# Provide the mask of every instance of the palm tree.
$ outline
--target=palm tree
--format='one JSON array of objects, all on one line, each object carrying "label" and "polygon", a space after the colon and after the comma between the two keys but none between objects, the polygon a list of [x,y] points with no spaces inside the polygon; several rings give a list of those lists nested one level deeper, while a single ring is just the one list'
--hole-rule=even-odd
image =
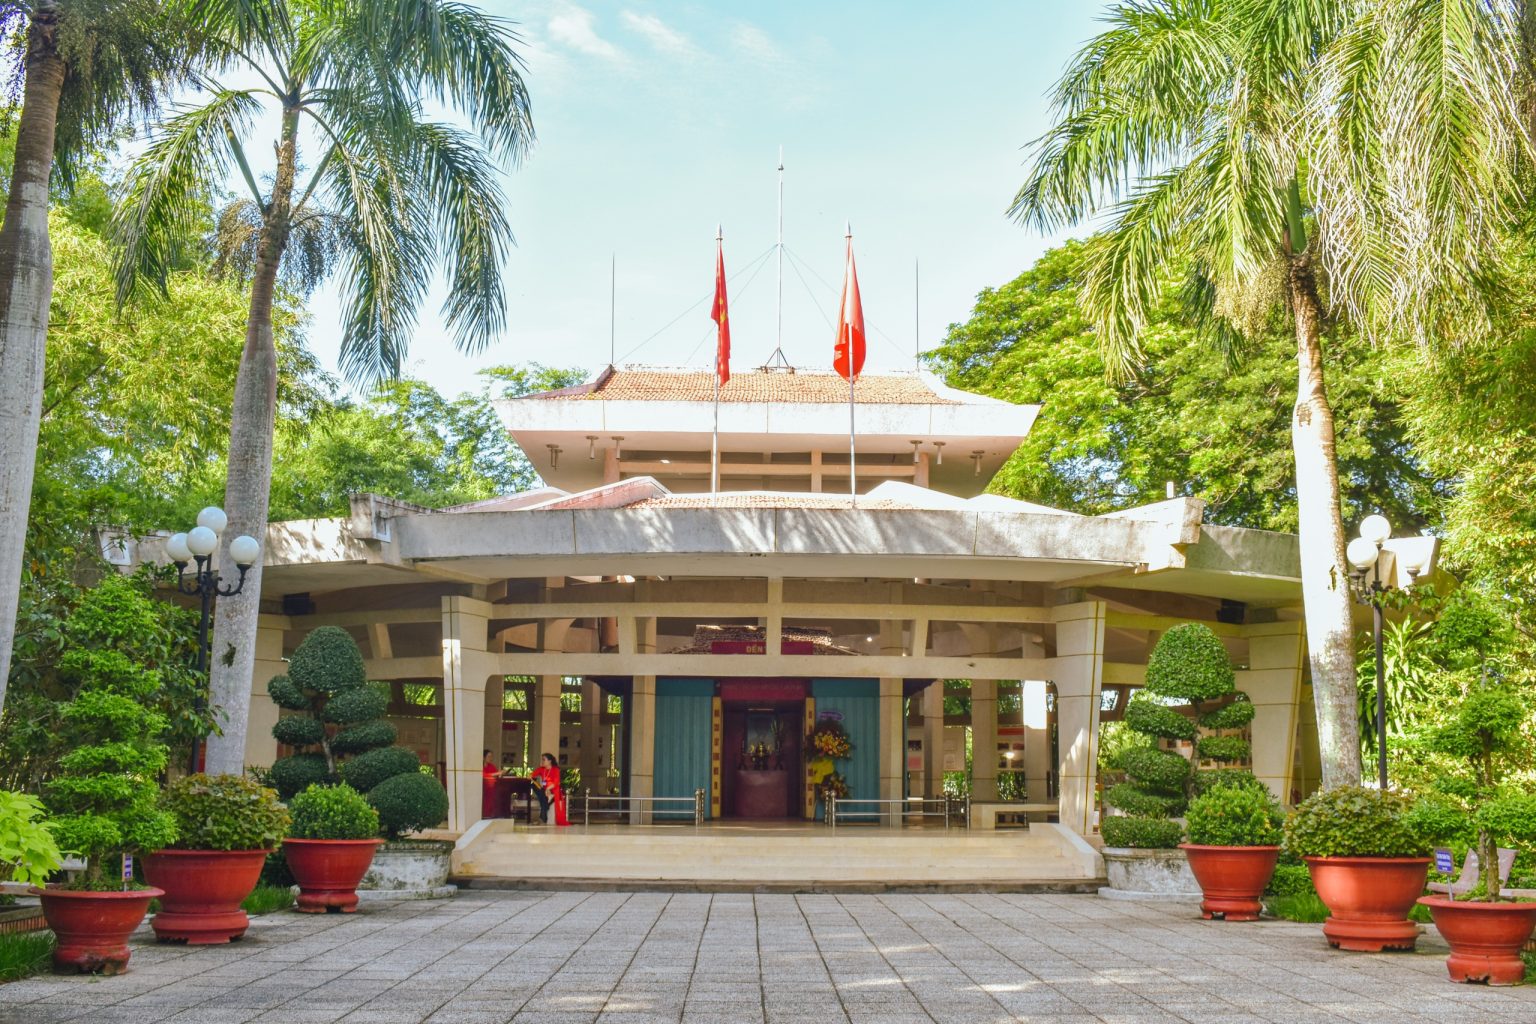
[{"label": "palm tree", "polygon": [[8,44],[12,60],[11,95],[21,94],[14,162],[0,234],[0,442],[4,447],[0,455],[0,702],[3,706],[14,635],[39,428],[52,275],[48,222],[50,191],[56,167],[67,180],[71,163],[130,115],[151,109],[161,87],[178,77],[195,49],[195,34],[176,24],[155,0],[47,0],[0,2],[0,35]]},{"label": "palm tree", "polygon": [[[1298,383],[1292,427],[1306,628],[1325,788],[1360,781],[1352,618],[1335,452],[1334,422],[1324,378],[1323,342],[1329,319],[1319,282],[1330,223],[1309,174],[1313,143],[1308,114],[1316,109],[1315,70],[1321,55],[1348,25],[1355,5],[1344,0],[1131,0],[1111,9],[1108,28],[1078,53],[1055,90],[1056,125],[1043,137],[1010,212],[1021,221],[1047,230],[1109,213],[1111,222],[1088,256],[1082,303],[1098,330],[1107,365],[1118,375],[1131,375],[1139,358],[1137,335],[1157,297],[1160,275],[1187,270],[1187,297],[1223,344],[1241,345],[1241,329],[1283,308],[1295,329]],[[1340,283],[1332,280],[1329,295],[1338,303]]]},{"label": "palm tree", "polygon": [[[221,217],[219,236],[229,267],[250,280],[250,306],[233,410],[225,499],[230,525],[223,536],[265,535],[271,473],[276,363],[272,325],[273,298],[285,283],[304,289],[333,274],[345,283],[347,298],[342,343],[342,368],[354,381],[365,382],[397,375],[421,299],[438,265],[446,264],[451,289],[444,310],[461,349],[481,348],[505,323],[500,267],[510,237],[495,160],[519,158],[533,136],[516,37],[504,22],[449,0],[183,0],[200,15],[230,77],[205,81],[205,102],[180,109],[164,122],[134,167],[114,225],[123,246],[119,291],[125,299],[140,280],[162,280],[180,235],[235,168],[249,194]],[[258,563],[239,597],[220,601],[214,622],[211,698],[224,730],[208,744],[208,771],[243,771],[261,577]],[[248,155],[257,117],[264,112],[272,117],[275,167],[263,185]],[[473,128],[468,131],[426,116],[426,100],[457,110]]]}]

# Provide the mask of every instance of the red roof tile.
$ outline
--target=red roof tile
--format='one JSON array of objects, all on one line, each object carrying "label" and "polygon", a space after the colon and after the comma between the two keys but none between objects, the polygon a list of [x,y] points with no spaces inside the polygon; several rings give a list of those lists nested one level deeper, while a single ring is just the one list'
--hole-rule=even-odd
[{"label": "red roof tile", "polygon": [[[714,374],[708,371],[623,368],[606,374],[590,385],[527,396],[532,399],[560,399],[630,401],[710,402],[714,401]],[[799,370],[753,370],[737,371],[720,391],[721,403],[788,403],[843,404],[848,402],[848,383],[831,371]],[[854,389],[855,404],[957,405],[962,403],[936,395],[917,374],[863,375]]]}]

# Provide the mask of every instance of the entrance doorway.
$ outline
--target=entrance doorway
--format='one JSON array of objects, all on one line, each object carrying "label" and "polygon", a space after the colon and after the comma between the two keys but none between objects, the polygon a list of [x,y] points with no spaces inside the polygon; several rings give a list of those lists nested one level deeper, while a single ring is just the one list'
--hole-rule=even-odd
[{"label": "entrance doorway", "polygon": [[721,815],[726,818],[768,820],[802,816],[804,772],[803,741],[807,687],[803,681],[780,680],[724,681],[721,686]]}]

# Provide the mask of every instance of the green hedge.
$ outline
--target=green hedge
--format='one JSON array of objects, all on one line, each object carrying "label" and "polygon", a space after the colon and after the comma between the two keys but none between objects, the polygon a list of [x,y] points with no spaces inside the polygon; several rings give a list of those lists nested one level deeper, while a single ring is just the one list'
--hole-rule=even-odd
[{"label": "green hedge", "polygon": [[1182,794],[1163,793],[1128,783],[1119,783],[1110,787],[1104,794],[1105,802],[1128,815],[1144,817],[1169,817],[1181,814],[1186,802]]},{"label": "green hedge", "polygon": [[1250,724],[1256,715],[1256,707],[1245,697],[1201,716],[1199,723],[1202,728],[1213,730],[1240,729]]},{"label": "green hedge", "polygon": [[1125,712],[1125,722],[1127,726],[1137,732],[1153,736],[1173,739],[1192,740],[1197,736],[1198,729],[1194,720],[1172,707],[1162,705],[1148,695],[1138,694],[1128,702]]},{"label": "green hedge", "polygon": [[1181,792],[1189,777],[1192,767],[1188,759],[1174,752],[1148,748],[1127,751],[1123,759],[1125,771],[1137,782],[1145,786],[1163,790]]},{"label": "green hedge", "polygon": [[1246,740],[1236,736],[1206,736],[1197,741],[1197,749],[1200,756],[1205,759],[1218,761],[1233,762],[1247,760],[1251,753],[1251,746]]},{"label": "green hedge", "polygon": [[1175,820],[1142,817],[1112,816],[1104,819],[1101,825],[1101,835],[1105,846],[1156,849],[1175,849],[1182,839],[1183,830],[1181,825]]},{"label": "green hedge", "polygon": [[1148,690],[1158,696],[1196,700],[1214,700],[1233,692],[1235,677],[1225,646],[1206,625],[1198,623],[1187,623],[1170,628],[1158,641],[1148,661],[1146,680]]}]

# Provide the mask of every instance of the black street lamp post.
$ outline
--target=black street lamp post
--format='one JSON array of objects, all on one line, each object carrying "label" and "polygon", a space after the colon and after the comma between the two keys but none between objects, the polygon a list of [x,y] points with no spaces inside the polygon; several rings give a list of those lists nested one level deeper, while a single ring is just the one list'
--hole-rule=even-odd
[{"label": "black street lamp post", "polygon": [[1383,648],[1384,608],[1389,592],[1403,588],[1393,582],[1394,563],[1400,559],[1408,578],[1405,586],[1412,586],[1428,568],[1433,556],[1435,541],[1431,538],[1415,538],[1416,543],[1400,551],[1385,550],[1384,545],[1391,536],[1391,526],[1386,518],[1378,514],[1366,517],[1361,523],[1359,536],[1348,544],[1346,555],[1352,569],[1351,588],[1356,600],[1372,607],[1375,666],[1376,732],[1379,785],[1383,793],[1389,788],[1387,756],[1386,695]]},{"label": "black street lamp post", "polygon": [[[222,509],[210,505],[198,514],[196,527],[189,532],[175,534],[166,541],[166,551],[178,569],[177,587],[182,594],[199,597],[200,607],[196,668],[205,685],[208,670],[209,627],[214,598],[231,597],[242,591],[249,569],[260,555],[260,544],[252,537],[243,534],[230,542],[229,553],[238,570],[238,578],[231,584],[223,583],[213,565],[213,556],[219,545],[219,535],[227,525],[227,516]],[[198,772],[202,744],[200,739],[193,738],[189,771]],[[188,574],[188,562],[195,562],[195,568]],[[204,701],[199,697],[199,710]]]}]

